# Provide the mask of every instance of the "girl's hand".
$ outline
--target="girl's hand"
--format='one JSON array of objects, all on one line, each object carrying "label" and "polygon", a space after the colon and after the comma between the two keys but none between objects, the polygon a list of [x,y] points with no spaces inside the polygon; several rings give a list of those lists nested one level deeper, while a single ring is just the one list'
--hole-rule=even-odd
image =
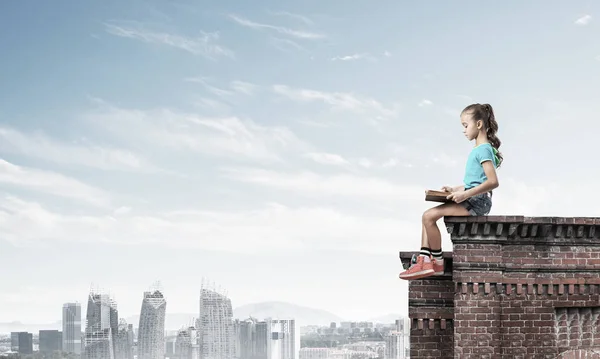
[{"label": "girl's hand", "polygon": [[449,186],[444,186],[440,189],[443,191],[448,192],[453,192],[453,188]]},{"label": "girl's hand", "polygon": [[460,203],[466,200],[467,198],[465,191],[456,191],[447,196],[446,198],[451,200],[455,202],[456,203]]}]

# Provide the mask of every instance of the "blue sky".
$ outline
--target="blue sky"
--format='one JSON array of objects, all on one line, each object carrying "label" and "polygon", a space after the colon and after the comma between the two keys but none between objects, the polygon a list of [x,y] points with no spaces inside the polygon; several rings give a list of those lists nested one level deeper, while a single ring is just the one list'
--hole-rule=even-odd
[{"label": "blue sky", "polygon": [[[599,3],[592,1],[505,1],[500,5],[470,1],[443,3],[396,1],[308,1],[293,4],[272,1],[224,2],[135,0],[126,2],[110,1],[0,2],[0,10],[0,230],[0,272],[5,273],[0,301],[0,321],[44,322],[58,320],[63,301],[84,300],[92,282],[112,291],[124,316],[139,312],[143,290],[160,279],[166,292],[169,312],[197,312],[201,277],[211,278],[229,290],[234,306],[265,300],[280,300],[329,310],[347,319],[364,319],[384,314],[406,312],[406,283],[396,279],[400,269],[397,252],[419,248],[421,214],[430,204],[423,202],[423,189],[461,183],[465,161],[472,144],[463,139],[459,111],[472,102],[491,103],[497,114],[505,162],[499,173],[501,186],[495,193],[492,214],[599,216],[594,195],[584,195],[600,173],[595,163],[600,87]],[[444,250],[451,247],[444,232]]]}]

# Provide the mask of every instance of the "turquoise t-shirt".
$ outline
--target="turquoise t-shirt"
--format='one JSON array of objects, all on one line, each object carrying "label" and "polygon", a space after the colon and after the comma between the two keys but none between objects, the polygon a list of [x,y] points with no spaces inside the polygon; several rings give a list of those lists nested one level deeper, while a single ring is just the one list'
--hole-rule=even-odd
[{"label": "turquoise t-shirt", "polygon": [[493,162],[495,168],[497,168],[497,158],[495,154],[495,150],[489,143],[485,143],[478,146],[474,147],[469,156],[466,165],[464,181],[465,190],[472,188],[483,183],[487,178],[483,169],[482,163],[489,160]]}]

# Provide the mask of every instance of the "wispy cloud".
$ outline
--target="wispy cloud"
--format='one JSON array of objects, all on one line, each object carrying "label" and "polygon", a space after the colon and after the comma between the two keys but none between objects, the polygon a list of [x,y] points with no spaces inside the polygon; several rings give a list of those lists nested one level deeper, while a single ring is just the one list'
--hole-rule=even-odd
[{"label": "wispy cloud", "polygon": [[292,13],[285,11],[270,11],[268,12],[272,15],[279,16],[284,16],[301,21],[302,22],[307,25],[313,25],[314,23],[311,19],[305,16],[298,14]]},{"label": "wispy cloud", "polygon": [[251,83],[237,80],[236,81],[232,81],[230,85],[232,89],[239,93],[242,93],[248,95],[254,95],[258,88],[259,87]]},{"label": "wispy cloud", "polygon": [[352,55],[340,56],[338,56],[331,58],[331,61],[354,61],[358,60],[365,59],[373,61],[377,59],[373,56],[367,53],[356,53]]},{"label": "wispy cloud", "polygon": [[285,85],[274,85],[273,90],[277,93],[295,101],[306,102],[320,101],[332,107],[333,109],[360,112],[375,112],[384,116],[395,116],[398,111],[397,106],[393,108],[387,108],[375,99],[359,96],[351,93],[335,92],[326,92],[308,89],[304,89],[292,88]]},{"label": "wispy cloud", "polygon": [[110,196],[104,191],[90,186],[72,178],[67,177],[58,173],[19,166],[0,158],[0,183],[9,186],[21,188],[34,191],[72,199],[98,206],[104,206],[108,205]]},{"label": "wispy cloud", "polygon": [[290,52],[290,50],[295,51],[295,50],[307,52],[307,49],[302,46],[296,42],[289,39],[283,39],[273,36],[271,36],[270,41],[274,47],[284,52]]},{"label": "wispy cloud", "polygon": [[216,43],[219,39],[219,34],[215,32],[201,32],[199,37],[194,38],[177,35],[161,32],[156,32],[145,29],[140,25],[133,26],[105,23],[105,29],[110,34],[121,37],[134,39],[149,43],[153,43],[165,45],[180,49],[186,51],[195,55],[199,55],[213,60],[219,57],[225,57],[234,58],[234,52],[226,47]]},{"label": "wispy cloud", "polygon": [[328,165],[346,165],[350,163],[343,157],[337,154],[318,152],[313,152],[311,153],[307,153],[302,156],[308,158],[318,163]]},{"label": "wispy cloud", "polygon": [[579,18],[573,22],[577,25],[582,26],[589,24],[592,19],[592,16],[588,14],[585,15]]},{"label": "wispy cloud", "polygon": [[224,97],[231,96],[237,93],[248,95],[252,95],[260,88],[256,85],[248,82],[237,80],[231,81],[229,85],[230,89],[226,89],[210,84],[210,79],[206,77],[198,76],[200,77],[190,77],[185,79],[185,81],[190,82],[194,82],[202,84],[208,91],[215,95],[220,97]]},{"label": "wispy cloud", "polygon": [[311,40],[324,38],[325,35],[317,33],[292,29],[280,26],[266,24],[255,22],[234,14],[230,14],[229,17],[239,25],[254,29],[264,29],[273,31],[296,38],[303,39],[307,39]]},{"label": "wispy cloud", "polygon": [[421,107],[429,106],[433,105],[433,102],[427,99],[424,99],[418,103],[418,106]]},{"label": "wispy cloud", "polygon": [[[216,211],[185,210],[142,215],[134,212],[124,213],[116,217],[109,214],[98,216],[66,214],[51,210],[35,202],[29,202],[13,196],[0,197],[0,239],[18,242],[34,242],[42,240],[104,242],[127,245],[141,245],[151,243],[180,248],[198,248],[228,252],[253,253],[310,248],[330,250],[339,249],[341,245],[346,250],[385,253],[396,250],[398,233],[418,235],[419,225],[405,222],[394,217],[360,216],[349,215],[326,207],[291,207],[276,203],[269,203],[252,210],[222,212]],[[377,234],[377,246],[363,239],[373,235],[374,229]]]},{"label": "wispy cloud", "polygon": [[249,119],[241,119],[237,117],[226,117],[208,118],[192,113],[180,112],[164,108],[149,110],[128,109],[116,107],[109,104],[105,104],[86,115],[87,119],[101,128],[108,130],[115,136],[120,137],[131,143],[136,143],[142,146],[161,147],[173,150],[183,150],[218,157],[224,157],[237,160],[276,161],[282,161],[281,155],[289,151],[310,150],[310,146],[299,139],[292,131],[285,127],[260,125]]},{"label": "wispy cloud", "polygon": [[69,164],[105,170],[114,170],[144,172],[156,172],[160,170],[144,159],[130,151],[91,144],[84,141],[80,144],[74,144],[57,141],[41,133],[34,133],[26,134],[11,128],[0,126],[0,150],[5,153],[16,153],[30,157],[42,159],[60,164]]}]

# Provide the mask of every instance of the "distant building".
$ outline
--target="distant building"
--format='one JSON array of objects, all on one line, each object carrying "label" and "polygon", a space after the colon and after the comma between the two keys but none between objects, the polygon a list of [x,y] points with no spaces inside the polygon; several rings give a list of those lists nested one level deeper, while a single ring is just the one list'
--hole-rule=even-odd
[{"label": "distant building", "polygon": [[327,348],[301,348],[299,352],[299,359],[330,359],[330,355],[331,349]]},{"label": "distant building", "polygon": [[137,343],[138,352],[137,359],[163,359],[165,352],[165,342],[164,333],[166,309],[167,304],[163,294],[160,290],[156,290],[145,292],[142,304],[138,330],[138,345]]},{"label": "distant building", "polygon": [[194,325],[185,329],[181,329],[178,333],[175,343],[175,358],[182,359],[200,359],[200,352],[198,332]]},{"label": "distant building", "polygon": [[18,352],[21,354],[33,354],[33,336],[31,333],[25,332],[19,332],[18,335]]},{"label": "distant building", "polygon": [[300,332],[295,319],[268,319],[259,322],[254,318],[250,318],[239,322],[239,338],[238,336],[240,350],[237,358],[242,359],[299,359],[300,345]]},{"label": "distant building", "polygon": [[39,353],[50,354],[56,352],[62,351],[63,340],[62,337],[62,332],[55,330],[39,330]]},{"label": "distant building", "polygon": [[114,345],[118,331],[118,312],[116,302],[107,294],[103,294],[90,292],[88,299],[87,311],[86,318],[85,343],[83,359],[115,359],[115,349]]},{"label": "distant building", "polygon": [[115,359],[134,359],[134,354],[133,350],[134,346],[134,338],[133,325],[127,323],[124,319],[120,319],[117,333],[116,338],[114,345],[115,349]]},{"label": "distant building", "polygon": [[11,332],[11,351],[14,352],[18,352],[19,348],[19,332]]},{"label": "distant building", "polygon": [[79,303],[64,303],[62,311],[62,350],[65,352],[77,354],[81,354],[82,350],[82,345],[81,306]]},{"label": "distant building", "polygon": [[199,316],[196,327],[198,331],[198,341],[200,348],[200,359],[234,359],[235,344],[233,334],[233,313],[231,301],[226,294],[218,292],[215,289],[205,288],[203,283],[200,296],[200,305]]}]

